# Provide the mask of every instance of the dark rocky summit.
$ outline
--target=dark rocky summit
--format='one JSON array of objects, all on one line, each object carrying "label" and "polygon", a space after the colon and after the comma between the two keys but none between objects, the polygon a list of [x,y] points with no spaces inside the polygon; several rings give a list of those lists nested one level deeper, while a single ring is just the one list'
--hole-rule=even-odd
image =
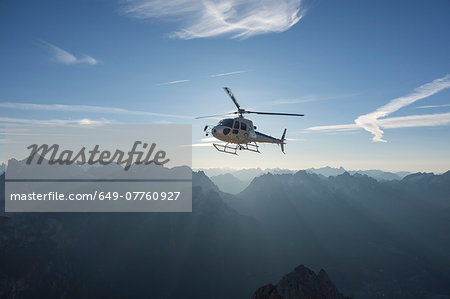
[{"label": "dark rocky summit", "polygon": [[316,275],[312,270],[300,264],[293,272],[286,274],[276,285],[269,284],[257,289],[252,298],[255,299],[322,299],[342,299],[349,298],[340,293],[323,269]]}]

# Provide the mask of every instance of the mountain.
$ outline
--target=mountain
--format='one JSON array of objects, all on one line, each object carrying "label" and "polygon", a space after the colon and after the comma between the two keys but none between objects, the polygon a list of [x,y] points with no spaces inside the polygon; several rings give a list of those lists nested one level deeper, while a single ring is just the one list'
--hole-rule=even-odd
[{"label": "mountain", "polygon": [[286,298],[305,299],[313,298],[334,299],[344,299],[349,298],[340,293],[323,269],[321,269],[317,275],[310,269],[302,265],[298,266],[294,271],[286,275],[279,281],[277,285],[268,284],[256,290],[251,299],[282,299]]},{"label": "mountain", "polygon": [[240,180],[231,174],[220,174],[222,175],[212,176],[209,178],[218,186],[221,191],[233,194],[236,194],[244,190],[249,184],[249,182],[244,182]]},{"label": "mountain", "polygon": [[220,192],[219,189],[202,170],[197,172],[192,172],[192,183],[193,187],[199,187],[204,191],[211,191]]},{"label": "mountain", "polygon": [[333,168],[328,166],[325,167],[319,168],[313,168],[305,169],[306,172],[316,174],[325,176],[325,177],[341,175],[347,171],[342,167],[337,168]]},{"label": "mountain", "polygon": [[373,298],[383,295],[388,298],[432,298],[443,294],[450,295],[450,255],[450,240],[447,236],[450,232],[450,172],[440,175],[418,173],[406,177],[400,181],[378,181],[365,175],[344,173],[337,176],[325,177],[300,171],[292,175],[276,175],[268,174],[255,178],[246,190],[237,195],[238,199],[226,201],[240,213],[253,217],[261,222],[266,233],[273,236],[273,241],[281,248],[288,248],[279,259],[280,264],[296,258],[315,268],[324,265],[343,291],[356,297]]},{"label": "mountain", "polygon": [[240,180],[246,182],[250,182],[253,178],[261,175],[265,173],[264,172],[261,168],[242,169],[220,168],[211,168],[209,169],[199,169],[199,171],[203,171],[210,177],[217,176],[223,174],[231,174]]},{"label": "mountain", "polygon": [[254,168],[252,169],[242,169],[231,172],[234,176],[242,181],[246,182],[250,182],[252,179],[265,173],[262,169],[258,168]]},{"label": "mountain", "polygon": [[322,175],[327,177],[340,175],[348,171],[351,174],[356,174],[356,173],[369,176],[377,180],[399,180],[411,173],[407,172],[396,172],[396,173],[379,170],[351,170],[347,171],[342,167],[337,168],[327,167],[329,166],[321,168],[315,169],[316,168],[305,169],[309,173],[313,173]]},{"label": "mountain", "polygon": [[231,174],[238,179],[249,184],[254,178],[267,173],[280,174],[291,173],[295,173],[297,170],[282,169],[278,168],[270,168],[264,169],[256,168],[242,169],[220,168],[212,168],[208,169],[198,169],[205,172],[210,178],[217,176],[227,174]]},{"label": "mountain", "polygon": [[406,176],[411,174],[411,172],[403,171],[399,171],[401,172],[395,172],[395,174],[402,178],[406,177]]},{"label": "mountain", "polygon": [[[326,269],[330,278],[340,291],[356,298],[450,298],[450,216],[450,172],[439,175],[417,172],[397,181],[378,181],[366,175],[347,173],[330,177],[299,171],[293,174],[265,174],[254,179],[248,187],[237,195],[223,193],[202,171],[192,172],[193,188],[193,213],[0,213],[0,297],[78,297],[233,298],[250,298],[259,287],[278,280],[296,265],[302,264],[311,269]],[[4,201],[4,174],[0,178],[0,199]]]},{"label": "mountain", "polygon": [[369,176],[379,181],[384,180],[399,180],[403,178],[403,177],[396,173],[382,171],[380,170],[358,170],[354,171],[349,171],[350,174],[355,174],[357,173]]},{"label": "mountain", "polygon": [[[376,179],[377,180],[399,180],[412,173],[403,171],[401,172],[388,172],[374,169],[372,170],[347,170],[342,167],[336,168],[326,166],[328,167],[304,169],[306,172],[321,175],[327,177],[340,175],[346,172],[353,174],[362,174]],[[298,170],[283,169],[277,168],[268,168],[263,170],[259,168],[247,169],[240,169],[240,170],[225,168],[213,168],[211,169],[202,169],[211,178],[221,175],[230,174],[242,181],[248,184],[256,177],[269,173],[274,174],[295,174]]]},{"label": "mountain", "polygon": [[[29,297],[33,298],[59,297],[78,298],[82,297],[137,298],[147,297],[160,298],[249,298],[258,285],[279,275],[284,270],[277,265],[276,256],[270,247],[264,246],[271,241],[264,233],[256,219],[241,215],[226,204],[215,186],[203,172],[193,173],[193,213],[1,213],[0,218],[0,297]],[[268,258],[274,262],[260,263]],[[4,174],[0,182],[4,189]],[[226,287],[232,281],[233,288]],[[0,196],[5,200],[3,191]]]}]

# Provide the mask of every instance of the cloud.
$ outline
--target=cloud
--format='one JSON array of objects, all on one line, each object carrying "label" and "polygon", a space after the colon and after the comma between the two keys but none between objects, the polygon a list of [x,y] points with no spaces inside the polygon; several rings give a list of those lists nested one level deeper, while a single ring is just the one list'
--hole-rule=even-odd
[{"label": "cloud", "polygon": [[449,107],[450,107],[450,104],[444,104],[440,105],[432,105],[422,106],[414,107],[417,109],[421,109],[434,108]]},{"label": "cloud", "polygon": [[197,144],[192,144],[192,147],[206,147],[213,146],[213,143],[201,143]]},{"label": "cloud", "polygon": [[214,137],[206,137],[208,138],[203,138],[199,141],[204,142],[217,142],[218,140]]},{"label": "cloud", "polygon": [[[377,125],[381,128],[385,129],[400,128],[417,127],[440,126],[446,125],[450,124],[450,113],[444,113],[440,114],[436,114],[414,115],[381,119],[377,120]],[[344,124],[342,125],[316,126],[305,129],[311,131],[338,131],[340,132],[353,131],[365,128],[363,128],[356,124]]]},{"label": "cloud", "polygon": [[450,113],[443,113],[441,114],[435,114],[415,115],[382,119],[379,122],[380,126],[384,128],[400,128],[415,127],[438,126],[446,125],[450,124]]},{"label": "cloud", "polygon": [[435,80],[430,83],[425,84],[415,89],[413,92],[406,96],[397,98],[392,100],[387,104],[368,114],[362,115],[355,120],[356,124],[374,135],[373,141],[386,142],[382,137],[384,132],[380,128],[378,124],[378,119],[386,116],[404,107],[424,98],[431,96],[444,89],[450,87],[450,75]]},{"label": "cloud", "polygon": [[90,56],[86,55],[84,55],[77,57],[70,53],[54,45],[43,40],[38,40],[52,55],[52,59],[56,62],[68,65],[79,64],[85,64],[94,65],[98,63],[98,61],[94,58]]},{"label": "cloud", "polygon": [[181,83],[188,82],[191,80],[177,80],[175,81],[171,81],[157,84],[158,86],[169,85]]},{"label": "cloud", "polygon": [[361,128],[358,125],[354,124],[344,124],[342,125],[336,125],[318,126],[310,127],[305,130],[312,131],[349,131],[359,129]]},{"label": "cloud", "polygon": [[124,13],[138,19],[148,19],[155,18],[168,20],[183,23],[182,28],[171,34],[172,37],[183,39],[205,38],[223,35],[230,35],[234,38],[247,38],[251,36],[270,33],[287,31],[299,21],[304,15],[304,10],[301,6],[301,0],[223,0],[219,1],[207,0],[200,1],[196,0],[167,0],[163,1],[145,0],[129,0],[123,8]]},{"label": "cloud", "polygon": [[333,130],[342,131],[355,130],[361,128],[373,134],[373,141],[378,142],[386,142],[386,140],[382,139],[384,132],[381,128],[397,128],[412,127],[435,126],[445,125],[449,124],[450,113],[437,114],[415,115],[390,118],[383,118],[396,111],[419,100],[429,97],[445,89],[450,87],[450,74],[444,77],[425,84],[413,90],[413,92],[405,96],[393,99],[393,100],[372,112],[358,117],[353,124],[322,126],[311,127],[306,130],[311,131],[328,131]]},{"label": "cloud", "polygon": [[29,119],[14,118],[4,117],[0,117],[0,123],[5,123],[28,124],[72,124],[93,125],[110,123],[110,121],[105,119],[95,120],[85,118],[81,119],[51,119],[47,120]]},{"label": "cloud", "polygon": [[184,145],[179,146],[181,147],[206,147],[213,146],[214,143],[219,144],[225,144],[215,139],[217,138],[211,137],[207,137],[209,138],[203,138],[199,140],[203,143],[196,143]]},{"label": "cloud", "polygon": [[350,94],[347,94],[331,96],[326,96],[310,95],[299,98],[287,99],[278,99],[274,101],[270,102],[270,104],[275,105],[284,105],[295,104],[311,102],[319,101],[332,100],[348,98],[353,97],[360,94],[354,93]]},{"label": "cloud", "polygon": [[244,70],[240,71],[237,71],[225,73],[213,74],[215,75],[210,75],[210,77],[219,77],[232,75],[244,73],[249,72],[248,70]]},{"label": "cloud", "polygon": [[109,114],[119,114],[138,115],[149,116],[164,117],[168,117],[188,119],[192,119],[194,117],[179,115],[168,114],[149,112],[143,111],[129,110],[120,108],[99,106],[79,105],[48,104],[42,104],[20,103],[4,102],[0,102],[0,108],[16,109],[27,110],[36,110],[57,111],[80,112],[102,113]]},{"label": "cloud", "polygon": [[280,99],[270,102],[270,104],[275,105],[286,105],[302,103],[317,101],[316,100],[314,97],[303,97],[305,98],[289,99]]}]

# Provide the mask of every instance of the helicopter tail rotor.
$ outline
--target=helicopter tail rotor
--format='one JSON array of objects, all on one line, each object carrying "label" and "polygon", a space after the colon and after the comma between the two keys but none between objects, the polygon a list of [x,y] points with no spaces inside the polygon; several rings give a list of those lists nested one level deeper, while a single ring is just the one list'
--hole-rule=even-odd
[{"label": "helicopter tail rotor", "polygon": [[281,144],[280,142],[282,152],[285,153],[284,149],[285,141],[285,137],[287,129],[285,128],[281,138]]}]

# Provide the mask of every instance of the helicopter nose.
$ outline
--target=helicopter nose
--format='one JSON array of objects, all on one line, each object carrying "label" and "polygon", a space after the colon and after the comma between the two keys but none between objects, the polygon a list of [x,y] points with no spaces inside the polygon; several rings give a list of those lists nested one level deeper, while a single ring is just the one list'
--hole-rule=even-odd
[{"label": "helicopter nose", "polygon": [[220,126],[214,126],[211,131],[213,136],[217,138],[225,136],[229,133],[231,129],[226,127]]},{"label": "helicopter nose", "polygon": [[218,131],[217,127],[213,127],[213,129],[211,131],[213,136],[217,136],[218,132]]}]

